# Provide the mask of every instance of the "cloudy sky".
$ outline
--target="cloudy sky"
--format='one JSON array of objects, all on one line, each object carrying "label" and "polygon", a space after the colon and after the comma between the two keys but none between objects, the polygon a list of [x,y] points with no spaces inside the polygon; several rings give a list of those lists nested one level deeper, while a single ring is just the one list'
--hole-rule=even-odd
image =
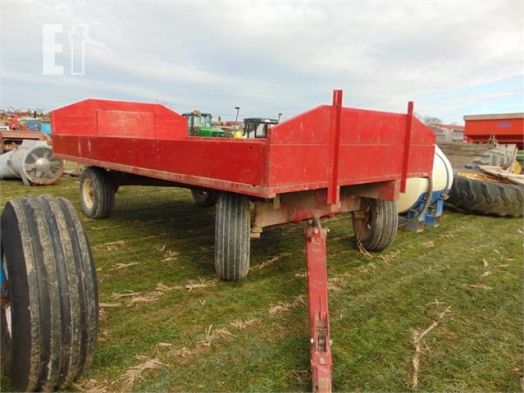
[{"label": "cloudy sky", "polygon": [[[524,0],[485,0],[305,1],[293,0],[271,1],[230,0],[154,1],[16,1],[2,0],[0,12],[0,107],[51,109],[88,97],[161,102],[181,112],[197,108],[231,119],[238,104],[242,116],[274,116],[281,111],[286,118],[320,104],[330,102],[332,88],[344,88],[344,105],[348,106],[404,112],[408,100],[415,100],[415,111],[422,116],[436,116],[447,122],[462,123],[463,114],[515,112],[524,111]],[[62,71],[63,75],[49,75],[49,63],[53,72]],[[84,75],[72,74],[82,71],[82,52]]]}]

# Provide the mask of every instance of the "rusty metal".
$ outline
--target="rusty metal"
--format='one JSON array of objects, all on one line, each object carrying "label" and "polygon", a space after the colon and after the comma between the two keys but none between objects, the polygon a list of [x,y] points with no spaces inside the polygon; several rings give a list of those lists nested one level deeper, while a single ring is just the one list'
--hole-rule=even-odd
[{"label": "rusty metal", "polygon": [[348,189],[344,190],[340,196],[340,201],[335,211],[327,201],[327,191],[325,190],[314,190],[283,194],[271,201],[259,200],[255,201],[255,212],[254,219],[252,223],[252,231],[253,237],[259,237],[255,234],[260,234],[263,228],[286,223],[293,222],[297,223],[302,221],[320,217],[329,217],[339,213],[348,212],[358,209],[360,199],[358,194],[354,194]]},{"label": "rusty metal", "polygon": [[21,145],[24,140],[37,140],[46,141],[50,144],[51,140],[49,136],[45,134],[40,132],[30,131],[13,131],[10,130],[6,131],[0,131],[0,147],[3,153],[10,151]]}]

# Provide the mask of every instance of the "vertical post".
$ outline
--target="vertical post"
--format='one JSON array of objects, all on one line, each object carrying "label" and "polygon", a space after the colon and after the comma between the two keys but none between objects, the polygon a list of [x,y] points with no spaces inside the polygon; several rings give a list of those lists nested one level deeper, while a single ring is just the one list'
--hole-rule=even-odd
[{"label": "vertical post", "polygon": [[306,257],[308,284],[308,300],[309,320],[310,342],[310,357],[312,380],[312,391],[315,393],[330,393],[332,389],[332,362],[328,302],[328,287],[326,253],[326,241],[327,237],[326,230],[321,227],[318,218],[317,220],[308,222],[305,229]]},{"label": "vertical post", "polygon": [[340,143],[340,138],[341,114],[343,93],[342,90],[333,90],[333,115],[331,123],[332,135],[333,140],[332,151],[331,176],[329,180],[327,202],[332,205],[337,205],[339,202],[339,192],[338,177],[339,165]]},{"label": "vertical post", "polygon": [[413,112],[414,106],[413,101],[408,101],[408,109],[406,119],[406,132],[404,144],[404,150],[401,180],[400,188],[400,192],[406,192],[406,186],[408,170],[411,141],[412,126],[413,116]]}]

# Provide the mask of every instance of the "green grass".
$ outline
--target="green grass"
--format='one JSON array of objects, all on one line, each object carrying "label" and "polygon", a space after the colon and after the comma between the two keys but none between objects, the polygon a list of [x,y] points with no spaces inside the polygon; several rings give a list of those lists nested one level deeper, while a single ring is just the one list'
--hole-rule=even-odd
[{"label": "green grass", "polygon": [[[214,280],[213,252],[214,210],[193,206],[189,191],[165,188],[123,187],[117,194],[115,211],[110,219],[95,221],[80,215],[90,239],[98,272],[100,301],[104,303],[120,302],[122,306],[104,308],[95,360],[78,389],[84,389],[89,378],[116,391],[123,388],[122,376],[128,369],[144,362],[137,355],[158,359],[165,366],[144,372],[134,385],[135,391],[306,391],[310,388],[307,308],[301,304],[275,315],[268,312],[275,304],[292,302],[297,296],[306,295],[303,235],[300,225],[286,225],[265,231],[261,239],[252,241],[251,274],[240,283],[216,283],[211,287],[168,291],[153,302],[127,307],[123,301],[114,299],[111,294],[132,291],[150,294],[160,282],[168,286],[184,286],[192,280]],[[357,252],[350,244],[351,226],[347,216],[340,216],[323,222],[330,230],[328,244],[328,264],[331,283],[330,300],[334,363],[334,390],[339,391],[410,391],[411,360],[414,352],[411,336],[412,329],[426,329],[448,305],[452,310],[437,327],[426,336],[422,348],[418,391],[518,391],[523,359],[523,289],[522,220],[464,215],[446,211],[439,226],[417,234],[400,231],[392,246],[385,252],[368,257]],[[79,211],[76,181],[65,177],[57,186],[28,188],[15,181],[1,182],[1,205],[8,199],[40,194],[50,194],[68,197]],[[223,328],[232,334],[219,336],[207,347],[199,344],[211,324],[213,331]],[[259,320],[242,330],[232,326],[233,321],[253,319]],[[186,357],[175,354],[184,346],[193,353]],[[118,270],[114,267],[132,262],[138,263]],[[275,255],[280,257],[266,265]]]}]

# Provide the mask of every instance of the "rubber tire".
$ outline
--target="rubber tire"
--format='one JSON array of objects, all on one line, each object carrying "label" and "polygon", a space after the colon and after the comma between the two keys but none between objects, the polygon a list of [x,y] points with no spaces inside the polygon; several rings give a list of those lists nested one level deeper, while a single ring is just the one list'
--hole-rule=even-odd
[{"label": "rubber tire", "polygon": [[450,192],[448,200],[446,202],[450,207],[467,212],[498,216],[522,217],[524,206],[524,187],[514,184],[485,181],[455,174],[454,182]]},{"label": "rubber tire", "polygon": [[209,207],[213,206],[217,203],[218,199],[218,194],[214,192],[205,190],[193,189],[191,189],[191,191],[195,204],[202,207]]},{"label": "rubber tire", "polygon": [[504,145],[498,145],[492,149],[491,149],[476,157],[469,163],[465,165],[465,168],[472,170],[479,170],[479,166],[499,166],[505,169],[509,168],[512,164],[515,159],[515,155],[513,154],[516,150],[511,150]]},{"label": "rubber tire", "polygon": [[216,273],[222,280],[233,281],[241,279],[247,276],[249,270],[250,248],[250,203],[248,197],[237,194],[229,193],[224,193],[219,195],[216,211],[215,234],[215,267]]},{"label": "rubber tire", "polygon": [[[96,167],[86,167],[82,173],[80,179],[80,201],[82,210],[86,216],[96,219],[105,218],[110,216],[113,208],[115,199],[114,195],[116,190],[115,184],[110,174],[105,169]],[[92,183],[93,191],[93,203],[91,207],[84,199],[83,187],[85,187],[88,180]]]},{"label": "rubber tire", "polygon": [[88,241],[81,224],[70,202],[65,199],[43,196],[7,202],[1,217],[1,228],[9,228],[1,232],[1,251],[5,259],[9,281],[10,302],[12,319],[12,335],[5,329],[7,320],[4,307],[1,312],[2,324],[2,362],[6,373],[10,378],[13,387],[18,391],[48,391],[69,386],[91,363],[95,347],[98,328],[98,302],[96,273]]},{"label": "rubber tire", "polygon": [[396,235],[398,226],[398,213],[396,201],[389,201],[366,198],[362,198],[361,204],[366,207],[366,209],[369,213],[369,227],[366,234],[359,235],[359,225],[353,214],[352,217],[352,222],[355,238],[367,251],[376,252],[382,251],[392,243]]}]

